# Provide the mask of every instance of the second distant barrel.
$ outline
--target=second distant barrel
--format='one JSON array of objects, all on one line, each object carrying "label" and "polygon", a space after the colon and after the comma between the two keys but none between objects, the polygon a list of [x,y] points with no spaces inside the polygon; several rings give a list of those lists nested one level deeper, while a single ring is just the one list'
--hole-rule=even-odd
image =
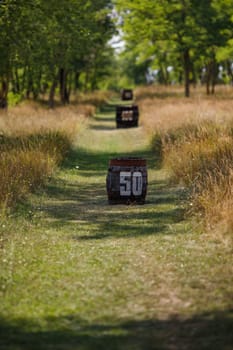
[{"label": "second distant barrel", "polygon": [[130,89],[123,89],[121,93],[121,96],[122,100],[133,100],[133,91]]},{"label": "second distant barrel", "polygon": [[139,110],[137,105],[126,106],[122,105],[123,106],[116,106],[116,122],[117,128],[124,127],[134,127],[138,126],[139,114]]}]

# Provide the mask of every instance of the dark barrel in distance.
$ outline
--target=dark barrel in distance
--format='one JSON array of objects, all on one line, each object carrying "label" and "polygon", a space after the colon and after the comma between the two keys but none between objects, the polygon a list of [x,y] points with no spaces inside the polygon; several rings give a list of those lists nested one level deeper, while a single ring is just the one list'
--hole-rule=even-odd
[{"label": "dark barrel in distance", "polygon": [[121,93],[121,99],[125,101],[129,100],[133,100],[133,93],[132,89],[123,89]]},{"label": "dark barrel in distance", "polygon": [[137,105],[126,106],[122,105],[123,106],[119,105],[121,106],[116,106],[116,124],[117,128],[130,127],[136,127],[138,126],[139,114],[139,110]]},{"label": "dark barrel in distance", "polygon": [[109,161],[109,166],[106,181],[108,200],[109,204],[134,204],[132,203],[144,204],[146,196],[148,179],[147,170],[146,160],[142,158],[132,157],[124,157],[120,158],[114,158]]}]

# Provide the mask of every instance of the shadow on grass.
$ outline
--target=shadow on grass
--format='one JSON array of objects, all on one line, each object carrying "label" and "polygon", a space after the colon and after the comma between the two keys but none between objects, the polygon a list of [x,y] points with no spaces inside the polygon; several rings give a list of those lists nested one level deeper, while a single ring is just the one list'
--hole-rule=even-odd
[{"label": "shadow on grass", "polygon": [[[160,161],[154,152],[145,147],[144,149],[123,153],[103,151],[89,151],[83,148],[73,149],[63,164],[63,170],[70,172],[71,177],[67,177],[50,183],[46,190],[49,200],[42,206],[42,210],[46,213],[50,227],[70,227],[73,239],[98,239],[112,237],[136,237],[144,235],[152,235],[167,232],[170,225],[179,222],[183,219],[183,214],[182,209],[178,209],[176,205],[177,197],[176,191],[167,187],[166,181],[157,181],[149,182],[148,189],[148,194],[145,205],[129,206],[112,206],[108,205],[106,186],[105,181],[107,175],[109,159],[123,157],[138,157],[146,159],[148,171],[160,166]],[[157,206],[166,206],[166,208],[159,207]]]},{"label": "shadow on grass", "polygon": [[111,125],[104,125],[103,123],[99,125],[94,125],[90,126],[90,129],[95,130],[107,131],[114,130],[116,129],[116,125],[112,123]]},{"label": "shadow on grass", "polygon": [[[148,148],[136,151],[117,153],[119,152],[105,152],[97,151],[99,152],[90,151],[80,147],[81,148],[71,150],[68,156],[64,161],[62,165],[62,169],[74,169],[78,165],[80,170],[87,171],[94,171],[94,176],[98,171],[100,176],[104,170],[107,175],[109,160],[113,158],[126,157],[139,157],[147,159],[147,166],[148,170],[154,168],[159,168],[161,163],[159,158]],[[91,174],[88,175],[91,176]]]},{"label": "shadow on grass", "polygon": [[[148,195],[148,202],[144,205],[109,205],[107,199],[107,195],[105,187],[97,188],[92,183],[79,186],[72,184],[66,184],[57,186],[52,184],[48,189],[47,195],[52,200],[47,202],[42,208],[49,220],[50,227],[58,228],[61,227],[70,229],[72,239],[79,240],[96,240],[106,238],[129,238],[168,233],[172,233],[170,226],[182,222],[184,215],[184,210],[174,204],[178,199],[175,190],[167,189],[160,189],[157,194],[155,193]],[[163,185],[158,182],[158,187]]]},{"label": "shadow on grass", "polygon": [[116,107],[107,105],[103,107],[100,113],[97,113],[93,118],[94,121],[100,123],[114,123],[115,119],[115,108]]},{"label": "shadow on grass", "polygon": [[[79,166],[77,179],[67,180],[60,180],[49,184],[46,191],[49,200],[42,208],[50,220],[51,218],[50,227],[69,227],[72,232],[72,238],[78,240],[84,240],[108,238],[113,237],[122,238],[152,235],[168,232],[171,225],[178,223],[183,220],[183,209],[176,206],[179,200],[179,194],[176,188],[169,188],[165,180],[153,181],[148,183],[148,193],[145,205],[109,205],[108,202],[105,180],[108,169],[108,163],[109,159],[119,157],[119,153],[97,152],[88,152],[84,149],[80,148],[77,150],[73,150],[69,157],[63,165],[64,169],[74,169],[77,164]],[[160,163],[149,149],[145,149],[138,152],[130,152],[126,156],[147,158],[148,169],[153,168]],[[102,183],[94,181],[98,177],[103,177]],[[84,181],[78,182],[80,178],[89,178],[89,182]],[[73,174],[77,174],[74,170]]]},{"label": "shadow on grass", "polygon": [[66,315],[62,317],[52,317],[42,320],[44,330],[42,330],[35,320],[25,319],[14,320],[13,322],[8,321],[3,318],[0,319],[0,348],[6,350],[103,350],[200,350],[227,350],[232,348],[233,338],[232,320],[233,314],[232,310],[228,310],[200,314],[183,320],[175,316],[165,320],[153,319],[122,322],[95,323],[90,324],[81,319],[76,315]]},{"label": "shadow on grass", "polygon": [[93,118],[95,120],[99,122],[111,122],[111,123],[115,121],[115,116],[114,118],[111,114],[110,116],[108,113],[104,116],[102,114],[100,118],[98,115]]},{"label": "shadow on grass", "polygon": [[[77,206],[88,205],[86,206],[94,205],[98,205],[100,210],[100,208],[105,206],[108,204],[107,199],[107,192],[104,181],[101,185],[92,184],[92,183],[83,184],[68,182],[64,180],[59,180],[59,182],[51,182],[47,187],[45,191],[49,197],[62,202],[71,201],[76,201]],[[169,204],[173,205],[177,203],[181,197],[180,190],[176,188],[169,188],[165,182],[158,181],[154,181],[148,184],[148,193],[146,198],[146,202],[145,206],[150,205],[157,204]],[[82,176],[87,177],[89,176],[89,172],[82,172]],[[99,176],[100,174],[98,171],[91,176]],[[114,205],[110,207],[120,207],[115,205]],[[139,206],[143,208],[144,206]]]},{"label": "shadow on grass", "polygon": [[[108,114],[112,113],[111,114],[115,112],[116,106],[115,102],[108,101],[110,102],[107,104],[102,105],[99,109],[99,113],[98,112],[97,115],[98,117],[98,113],[99,115],[100,113],[102,117],[104,114]],[[98,118],[100,121],[99,117]]]}]

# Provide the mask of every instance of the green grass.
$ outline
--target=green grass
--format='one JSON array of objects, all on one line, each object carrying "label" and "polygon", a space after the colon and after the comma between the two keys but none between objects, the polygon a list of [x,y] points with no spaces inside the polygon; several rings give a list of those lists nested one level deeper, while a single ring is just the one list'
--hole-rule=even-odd
[{"label": "green grass", "polygon": [[[22,205],[12,218],[4,219],[0,225],[0,282],[0,350],[57,350],[124,349],[128,350],[161,349],[230,349],[232,344],[232,250],[227,243],[203,232],[199,226],[185,219],[183,207],[184,195],[182,189],[169,186],[166,174],[160,169],[155,155],[150,151],[142,127],[116,130],[113,111],[111,105],[90,121],[90,126],[78,136],[76,146],[60,171],[43,192],[33,195],[31,202]],[[108,162],[111,157],[124,155],[142,156],[148,158],[148,174],[149,178],[148,193],[145,205],[108,205],[105,184]]]}]

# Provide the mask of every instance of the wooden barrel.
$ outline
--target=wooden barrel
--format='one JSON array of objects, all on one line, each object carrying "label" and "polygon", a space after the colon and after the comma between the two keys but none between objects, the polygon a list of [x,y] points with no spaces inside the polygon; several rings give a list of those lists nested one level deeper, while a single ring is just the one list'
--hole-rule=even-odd
[{"label": "wooden barrel", "polygon": [[109,204],[128,204],[135,203],[144,204],[147,191],[147,169],[146,160],[142,158],[128,157],[122,158],[117,158],[109,160],[109,165],[106,183]]},{"label": "wooden barrel", "polygon": [[129,106],[119,105],[121,106],[116,106],[116,124],[117,128],[130,127],[136,127],[138,126],[139,114],[139,110],[137,105],[133,105]]},{"label": "wooden barrel", "polygon": [[123,89],[121,93],[121,99],[124,100],[133,100],[133,93],[132,89]]}]

